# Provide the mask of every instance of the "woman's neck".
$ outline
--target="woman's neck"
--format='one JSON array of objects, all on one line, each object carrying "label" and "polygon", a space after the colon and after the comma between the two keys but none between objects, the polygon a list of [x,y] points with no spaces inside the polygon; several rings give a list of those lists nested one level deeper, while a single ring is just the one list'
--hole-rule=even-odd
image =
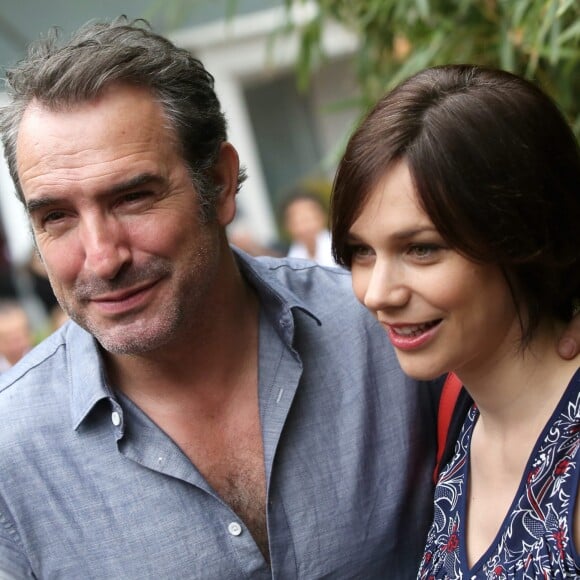
[{"label": "woman's neck", "polygon": [[580,363],[580,357],[567,361],[560,358],[556,350],[556,343],[563,329],[562,325],[545,323],[538,329],[529,345],[520,348],[514,338],[506,337],[504,345],[499,347],[495,358],[476,368],[457,369],[456,372],[477,405],[481,415],[481,420],[490,428],[502,431],[514,429],[519,423],[528,425],[537,424],[543,426],[549,418],[562,396],[570,380]]}]

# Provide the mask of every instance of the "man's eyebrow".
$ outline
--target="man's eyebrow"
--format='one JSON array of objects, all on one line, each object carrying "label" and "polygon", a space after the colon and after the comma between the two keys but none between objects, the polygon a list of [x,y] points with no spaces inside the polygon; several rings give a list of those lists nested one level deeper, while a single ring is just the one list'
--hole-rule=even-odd
[{"label": "man's eyebrow", "polygon": [[131,190],[146,184],[160,184],[165,183],[166,180],[161,175],[152,173],[142,173],[123,182],[115,185],[107,191],[112,194],[121,193],[128,190]]},{"label": "man's eyebrow", "polygon": [[[160,175],[153,173],[142,173],[131,178],[123,182],[116,184],[112,187],[106,190],[105,194],[111,195],[115,195],[126,191],[130,191],[147,184],[162,184],[167,181]],[[56,205],[65,200],[58,196],[44,196],[33,199],[26,202],[27,213],[32,214],[47,207]]]},{"label": "man's eyebrow", "polygon": [[42,197],[31,200],[26,200],[26,209],[28,214],[31,215],[36,212],[46,207],[53,205],[59,201],[55,198],[49,197]]}]

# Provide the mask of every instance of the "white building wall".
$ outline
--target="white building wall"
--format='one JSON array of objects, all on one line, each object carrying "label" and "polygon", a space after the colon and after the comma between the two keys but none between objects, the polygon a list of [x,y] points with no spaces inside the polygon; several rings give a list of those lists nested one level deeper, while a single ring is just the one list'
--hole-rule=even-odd
[{"label": "white building wall", "polygon": [[[32,248],[32,239],[26,214],[22,205],[15,195],[15,187],[9,174],[8,167],[4,160],[2,148],[0,146],[0,215],[2,216],[3,228],[6,234],[10,258],[13,263],[21,264],[29,259]],[[5,104],[7,99],[5,94],[0,94],[0,105]]]},{"label": "white building wall", "polygon": [[[171,37],[175,43],[188,49],[199,58],[210,73],[214,75],[216,90],[229,123],[229,138],[238,151],[242,162],[248,170],[248,179],[237,202],[257,242],[268,245],[277,238],[275,217],[266,186],[254,135],[243,94],[245,84],[291,68],[295,62],[299,47],[297,34],[275,34],[286,22],[287,14],[283,8],[272,8],[261,12],[238,17],[230,22],[220,22],[175,32]],[[325,100],[330,101],[338,95],[336,81],[347,87],[346,96],[354,85],[350,70],[331,68],[313,81],[312,86],[317,104],[322,108]],[[323,36],[323,47],[328,58],[341,59],[355,51],[356,45],[355,37],[337,25],[328,25]],[[342,141],[346,128],[352,125],[352,111],[342,115],[338,123],[336,113],[325,120],[320,119],[318,125],[324,147],[331,151]],[[299,25],[314,16],[314,5],[302,4],[290,17]]]}]

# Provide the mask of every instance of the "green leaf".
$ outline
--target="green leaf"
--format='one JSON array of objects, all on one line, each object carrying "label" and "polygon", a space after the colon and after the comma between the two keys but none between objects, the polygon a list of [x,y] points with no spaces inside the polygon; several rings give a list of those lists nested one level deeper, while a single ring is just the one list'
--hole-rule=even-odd
[{"label": "green leaf", "polygon": [[559,35],[560,44],[564,44],[570,40],[575,39],[580,43],[580,19],[571,25]]},{"label": "green leaf", "polygon": [[[580,0],[282,0],[271,0],[271,5],[283,5],[287,12],[287,23],[274,33],[269,44],[273,46],[275,36],[293,31],[299,35],[299,50],[295,65],[298,86],[304,90],[323,60],[322,29],[329,20],[337,21],[359,37],[359,49],[353,54],[362,97],[356,105],[361,111],[386,90],[420,69],[435,64],[464,61],[500,67],[537,79],[551,92],[573,123],[576,134],[580,134],[580,80],[580,46]],[[176,18],[214,0],[153,0],[152,4],[177,26]],[[316,20],[298,29],[290,21],[290,10],[309,1],[319,10]],[[225,0],[224,9],[228,18],[235,14],[245,0]],[[275,51],[269,50],[269,57],[275,65]]]}]

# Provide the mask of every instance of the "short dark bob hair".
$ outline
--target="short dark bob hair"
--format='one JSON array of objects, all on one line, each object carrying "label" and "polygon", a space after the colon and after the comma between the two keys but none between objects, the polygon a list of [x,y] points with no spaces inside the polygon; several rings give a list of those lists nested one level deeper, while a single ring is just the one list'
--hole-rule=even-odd
[{"label": "short dark bob hair", "polygon": [[372,190],[395,163],[402,160],[407,164],[422,207],[446,242],[465,257],[479,263],[496,264],[504,271],[520,316],[523,344],[527,343],[542,320],[552,318],[567,321],[573,314],[580,292],[580,152],[576,138],[555,103],[534,84],[507,72],[470,65],[450,65],[427,69],[409,78],[380,100],[351,137],[335,178],[331,202],[331,223],[333,238],[333,252],[338,263],[350,268],[352,256],[348,241],[349,229],[360,214]]}]

